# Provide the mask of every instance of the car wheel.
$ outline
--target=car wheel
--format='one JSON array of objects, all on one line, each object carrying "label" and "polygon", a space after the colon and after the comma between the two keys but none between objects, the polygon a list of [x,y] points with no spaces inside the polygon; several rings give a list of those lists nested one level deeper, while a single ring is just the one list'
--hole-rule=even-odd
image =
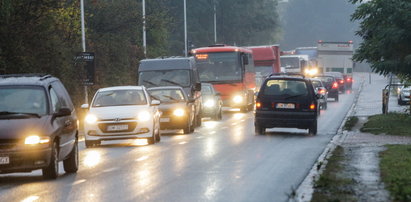
[{"label": "car wheel", "polygon": [[156,128],[155,124],[153,124],[152,136],[147,138],[147,143],[150,144],[154,144],[156,141],[155,142],[156,138],[156,134],[155,130],[156,132],[155,128]]},{"label": "car wheel", "polygon": [[327,108],[327,106],[328,104],[326,100],[323,104],[323,109],[326,110]]},{"label": "car wheel", "polygon": [[72,150],[69,155],[68,158],[63,161],[64,169],[66,173],[73,173],[77,172],[79,163],[78,148],[78,141],[76,137],[75,143]]},{"label": "car wheel", "polygon": [[316,135],[317,133],[317,120],[315,120],[311,125],[309,128],[309,134],[312,135]]},{"label": "car wheel", "polygon": [[245,113],[248,112],[248,105],[240,107],[240,111]]},{"label": "car wheel", "polygon": [[195,119],[195,123],[196,127],[200,127],[202,125],[202,121],[201,116],[202,115],[198,114]]},{"label": "car wheel", "polygon": [[402,103],[399,97],[398,101],[398,105],[402,105]]},{"label": "car wheel", "polygon": [[57,142],[54,141],[52,145],[51,155],[50,158],[50,162],[48,166],[42,169],[42,173],[44,178],[47,179],[56,179],[58,176],[59,171],[58,160],[58,147]]},{"label": "car wheel", "polygon": [[220,108],[218,113],[217,120],[222,120],[222,109]]},{"label": "car wheel", "polygon": [[91,148],[93,145],[93,141],[84,140],[86,141],[84,141],[85,143],[86,148]]},{"label": "car wheel", "polygon": [[157,126],[155,130],[157,131],[155,136],[156,140],[156,142],[160,142],[161,139],[160,130],[159,124],[157,124]]},{"label": "car wheel", "polygon": [[192,126],[189,120],[188,119],[187,124],[185,128],[183,128],[183,132],[184,134],[188,134],[192,132],[193,130],[192,131]]},{"label": "car wheel", "polygon": [[339,97],[338,94],[335,98],[335,101],[338,102],[339,101]]},{"label": "car wheel", "polygon": [[265,128],[260,126],[261,125],[255,125],[255,133],[258,135],[264,135],[265,133],[266,128],[265,130]]}]

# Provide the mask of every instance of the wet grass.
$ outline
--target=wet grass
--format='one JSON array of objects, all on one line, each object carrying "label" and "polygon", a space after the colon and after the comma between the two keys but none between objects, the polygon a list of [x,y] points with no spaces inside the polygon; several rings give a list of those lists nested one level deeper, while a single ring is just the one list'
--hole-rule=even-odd
[{"label": "wet grass", "polygon": [[407,114],[403,113],[390,113],[386,114],[383,114],[371,116],[369,117],[367,122],[365,123],[361,129],[361,132],[368,132],[374,134],[382,134],[384,133],[388,135],[407,136],[411,136],[411,116]]},{"label": "wet grass", "polygon": [[351,131],[353,127],[357,124],[359,120],[358,117],[354,116],[349,116],[351,117],[347,117],[349,118],[347,119],[343,128],[345,130]]},{"label": "wet grass", "polygon": [[325,202],[334,201],[336,202],[341,201],[355,201],[355,197],[353,187],[355,182],[351,179],[345,178],[342,174],[344,167],[343,163],[345,159],[344,150],[342,147],[338,146],[334,151],[332,155],[329,159],[324,171],[319,178],[315,183],[314,188],[314,192],[311,201]]},{"label": "wet grass", "polygon": [[387,145],[387,150],[380,153],[381,160],[380,162],[381,176],[383,181],[393,200],[394,201],[411,201],[411,145]]}]

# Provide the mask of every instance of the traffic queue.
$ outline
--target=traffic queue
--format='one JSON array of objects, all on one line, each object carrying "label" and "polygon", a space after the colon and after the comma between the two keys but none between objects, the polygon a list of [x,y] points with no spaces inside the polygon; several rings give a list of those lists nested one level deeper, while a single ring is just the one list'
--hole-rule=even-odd
[{"label": "traffic queue", "polygon": [[[172,57],[141,60],[138,68],[137,85],[105,87],[97,90],[90,103],[85,103],[80,107],[87,112],[83,120],[78,120],[75,109],[69,95],[60,81],[56,78],[49,75],[37,74],[13,75],[0,75],[0,125],[8,130],[0,130],[0,173],[19,172],[29,172],[36,169],[42,169],[44,178],[58,178],[59,161],[64,161],[64,170],[69,173],[78,171],[78,144],[80,136],[84,136],[86,148],[99,146],[105,141],[132,139],[144,139],[149,145],[161,141],[161,130],[179,130],[186,134],[193,133],[195,128],[202,125],[202,117],[218,121],[223,118],[223,108],[236,108],[243,112],[254,111],[255,134],[261,135],[265,133],[267,128],[280,127],[307,129],[310,135],[317,135],[317,118],[320,114],[320,109],[325,110],[330,97],[337,103],[340,94],[351,87],[344,84],[345,78],[342,73],[327,71],[320,74],[311,70],[304,74],[304,69],[296,72],[293,66],[280,64],[279,60],[284,58],[284,64],[294,64],[288,63],[291,57],[280,58],[278,46],[256,47],[245,48],[218,44],[208,47],[193,49],[190,57]],[[272,56],[269,68],[255,68],[254,63],[262,65],[262,62],[254,61],[253,50],[255,50],[255,58],[262,61],[265,57],[257,56],[270,49]],[[83,134],[79,132],[79,121],[83,123]]]}]

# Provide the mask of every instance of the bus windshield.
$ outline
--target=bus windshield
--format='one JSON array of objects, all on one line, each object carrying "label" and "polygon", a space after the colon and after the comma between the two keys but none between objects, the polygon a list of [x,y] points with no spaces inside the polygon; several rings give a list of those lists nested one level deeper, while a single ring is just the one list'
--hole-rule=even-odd
[{"label": "bus windshield", "polygon": [[190,85],[190,74],[189,70],[179,70],[175,69],[177,70],[162,70],[148,71],[144,71],[139,73],[139,85],[143,85],[147,87],[168,86],[174,86],[189,87]]},{"label": "bus windshield", "polygon": [[242,79],[242,70],[240,62],[239,55],[237,52],[219,52],[215,53],[204,53],[198,54],[196,58],[199,72],[200,80],[201,82],[216,83],[220,83],[238,81],[240,82]]},{"label": "bus windshield", "polygon": [[299,59],[298,57],[282,57],[281,59],[280,57],[281,66],[286,68],[287,69],[295,69],[300,68]]}]

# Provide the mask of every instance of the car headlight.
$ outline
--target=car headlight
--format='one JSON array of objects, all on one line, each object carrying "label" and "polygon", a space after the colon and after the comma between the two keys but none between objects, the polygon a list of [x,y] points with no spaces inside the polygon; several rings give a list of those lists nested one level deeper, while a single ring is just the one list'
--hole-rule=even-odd
[{"label": "car headlight", "polygon": [[91,124],[93,124],[97,122],[97,117],[96,116],[92,114],[88,114],[85,118],[86,123]]},{"label": "car headlight", "polygon": [[243,97],[239,95],[237,95],[233,97],[234,104],[235,103],[239,103],[243,102]]},{"label": "car headlight", "polygon": [[144,121],[142,122],[150,120],[151,116],[151,114],[147,111],[143,111],[138,113],[138,117],[137,117],[139,121]]},{"label": "car headlight", "polygon": [[185,111],[184,110],[179,108],[180,109],[175,109],[173,112],[173,113],[175,116],[179,116],[180,117],[185,115]]},{"label": "car headlight", "polygon": [[215,105],[215,101],[211,99],[209,100],[207,100],[204,104],[205,107],[213,107]]},{"label": "car headlight", "polygon": [[40,144],[49,143],[50,139],[50,137],[41,137],[37,135],[31,135],[25,138],[25,144],[27,145],[31,145]]}]

